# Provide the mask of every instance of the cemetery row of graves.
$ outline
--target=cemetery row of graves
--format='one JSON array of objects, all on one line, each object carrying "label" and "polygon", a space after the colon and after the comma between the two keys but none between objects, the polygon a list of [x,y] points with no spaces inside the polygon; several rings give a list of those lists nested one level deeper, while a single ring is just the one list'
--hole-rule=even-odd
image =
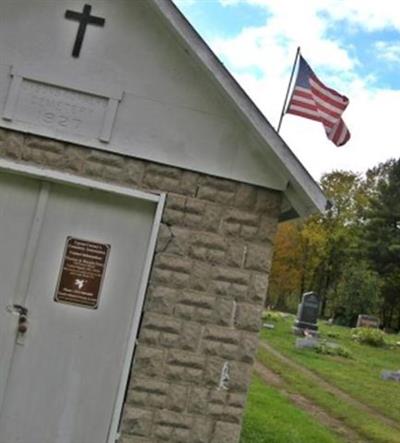
[{"label": "cemetery row of graves", "polygon": [[267,300],[267,305],[277,310],[295,313],[301,296],[304,292],[315,291],[321,298],[321,318],[331,318],[335,325],[355,327],[359,314],[371,315],[380,318],[380,326],[387,331],[399,332],[400,328],[400,159],[388,161],[369,170],[363,175],[348,171],[333,171],[322,176],[320,183],[332,206],[323,214],[313,216],[307,219],[281,223],[277,233]]},{"label": "cemetery row of graves", "polygon": [[[359,327],[351,328],[335,325],[330,322],[321,320],[316,324],[314,295],[308,294],[303,299],[296,316],[275,311],[266,311],[264,315],[264,326],[261,333],[259,349],[245,414],[241,443],[265,443],[269,442],[302,443],[361,442],[392,443],[400,442],[400,335],[386,333],[379,329],[370,316],[359,316]],[[308,328],[315,321],[315,328]]]}]

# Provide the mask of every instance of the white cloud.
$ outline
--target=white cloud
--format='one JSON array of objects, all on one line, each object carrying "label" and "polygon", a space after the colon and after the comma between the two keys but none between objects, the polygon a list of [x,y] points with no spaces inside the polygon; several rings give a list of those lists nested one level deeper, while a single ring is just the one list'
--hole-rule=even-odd
[{"label": "white cloud", "polygon": [[378,2],[375,0],[308,0],[305,2],[296,2],[292,0],[219,0],[223,6],[229,6],[244,3],[262,7],[271,11],[279,9],[285,9],[289,12],[295,8],[312,10],[318,13],[322,12],[334,20],[343,20],[361,27],[370,31],[390,27],[400,30],[400,16],[398,12],[398,2],[391,0],[381,0]]},{"label": "white cloud", "polygon": [[[308,0],[304,2],[294,2],[290,0],[219,0],[226,7],[242,2],[263,7],[268,10],[268,18],[263,26],[245,28],[233,38],[218,38],[211,42],[212,48],[225,62],[241,84],[275,127],[279,118],[296,48],[299,44],[307,60],[324,82],[350,98],[350,104],[343,117],[352,134],[352,138],[345,147],[337,148],[327,140],[321,124],[290,115],[285,116],[281,133],[295,153],[315,178],[319,178],[322,173],[334,169],[350,169],[361,172],[388,158],[399,156],[397,129],[397,110],[400,99],[400,91],[377,88],[373,76],[361,77],[357,74],[358,61],[353,54],[353,50],[338,40],[332,38],[328,32],[337,20],[344,20],[353,26],[369,31],[389,27],[400,28],[400,16],[397,12],[397,2],[382,0],[378,3],[368,0]],[[392,60],[400,56],[400,47],[386,44],[376,44],[382,56]]]},{"label": "white cloud", "polygon": [[374,46],[377,52],[377,56],[381,59],[388,62],[395,63],[400,63],[400,41],[395,42],[377,41]]},{"label": "white cloud", "polygon": [[350,92],[351,102],[344,115],[344,119],[352,134],[352,138],[345,147],[337,148],[325,139],[322,126],[317,123],[287,115],[284,120],[282,134],[286,140],[313,175],[318,179],[322,172],[334,169],[349,169],[361,172],[377,164],[390,158],[399,158],[399,152],[397,131],[398,123],[398,115],[397,111],[400,100],[400,91],[386,90],[378,90],[371,92],[362,89],[358,92],[355,90]]},{"label": "white cloud", "polygon": [[378,2],[375,0],[348,0],[344,1],[340,0],[329,0],[327,5],[332,18],[338,20],[345,20],[369,31],[372,31],[390,27],[396,29],[400,29],[400,18],[398,6],[398,2],[391,0],[381,0]]}]

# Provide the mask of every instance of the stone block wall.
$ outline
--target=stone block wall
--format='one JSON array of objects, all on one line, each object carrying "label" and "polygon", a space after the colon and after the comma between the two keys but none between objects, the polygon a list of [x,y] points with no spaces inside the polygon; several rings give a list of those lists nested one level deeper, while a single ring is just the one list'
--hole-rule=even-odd
[{"label": "stone block wall", "polygon": [[281,193],[249,185],[78,146],[6,130],[0,130],[0,156],[140,189],[167,192],[167,199],[146,298],[142,323],[123,415],[121,442],[126,443],[237,443],[239,439],[242,415],[258,341],[258,334],[270,267],[273,241],[280,209]]}]

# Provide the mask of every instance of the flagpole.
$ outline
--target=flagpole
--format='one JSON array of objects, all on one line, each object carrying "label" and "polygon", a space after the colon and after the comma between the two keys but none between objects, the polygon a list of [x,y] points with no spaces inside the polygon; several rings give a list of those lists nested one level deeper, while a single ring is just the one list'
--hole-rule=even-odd
[{"label": "flagpole", "polygon": [[278,125],[277,129],[277,133],[279,133],[281,126],[284,114],[285,114],[285,110],[287,103],[288,97],[294,74],[298,59],[300,52],[300,47],[298,47],[296,53],[290,77],[288,86],[285,97],[283,106]]}]

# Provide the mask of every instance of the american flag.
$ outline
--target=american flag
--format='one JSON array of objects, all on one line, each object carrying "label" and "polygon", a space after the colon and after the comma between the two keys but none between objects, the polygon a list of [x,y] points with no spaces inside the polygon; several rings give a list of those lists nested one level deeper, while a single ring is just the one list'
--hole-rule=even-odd
[{"label": "american flag", "polygon": [[341,117],[349,103],[349,99],[323,84],[317,77],[303,57],[300,54],[297,77],[290,101],[286,112],[320,122],[323,124],[327,137],[337,146],[343,146],[350,138],[350,132]]}]

